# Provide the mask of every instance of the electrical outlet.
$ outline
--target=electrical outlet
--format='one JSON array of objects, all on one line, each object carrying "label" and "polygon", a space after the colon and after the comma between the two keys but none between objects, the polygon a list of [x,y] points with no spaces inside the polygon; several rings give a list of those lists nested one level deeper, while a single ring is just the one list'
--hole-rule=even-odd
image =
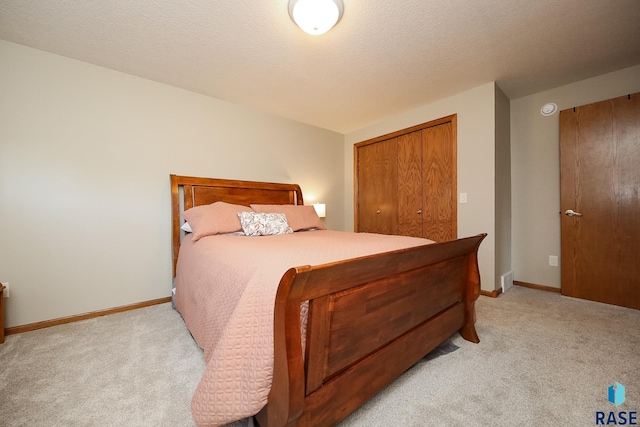
[{"label": "electrical outlet", "polygon": [[5,287],[4,291],[3,292],[3,297],[5,298],[9,298],[10,294],[10,291],[9,282],[2,282],[2,283]]},{"label": "electrical outlet", "polygon": [[549,266],[557,267],[558,265],[558,256],[549,255]]}]

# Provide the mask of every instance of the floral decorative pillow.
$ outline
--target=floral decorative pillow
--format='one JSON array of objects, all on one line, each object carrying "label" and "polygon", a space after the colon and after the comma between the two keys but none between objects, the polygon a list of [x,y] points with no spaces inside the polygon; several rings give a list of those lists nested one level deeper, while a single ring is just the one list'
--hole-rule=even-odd
[{"label": "floral decorative pillow", "polygon": [[279,213],[269,213],[247,212],[238,212],[237,214],[244,232],[248,236],[262,236],[284,234],[291,234],[293,231],[287,222],[286,215]]},{"label": "floral decorative pillow", "polygon": [[262,204],[250,204],[251,208],[256,212],[271,213],[281,213],[285,215],[289,225],[292,229],[294,231],[314,229],[325,230],[326,228],[323,222],[318,216],[312,205],[296,205],[290,204],[286,205]]}]

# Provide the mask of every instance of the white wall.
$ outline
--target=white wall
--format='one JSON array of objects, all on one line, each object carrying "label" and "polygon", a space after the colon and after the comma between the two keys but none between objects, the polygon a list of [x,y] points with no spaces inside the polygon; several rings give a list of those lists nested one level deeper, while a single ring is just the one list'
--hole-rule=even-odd
[{"label": "white wall", "polygon": [[254,111],[223,101],[0,40],[0,281],[10,281],[11,295],[6,301],[6,327],[16,326],[170,296],[171,279],[170,200],[169,174],[300,183],[307,203],[311,196],[327,204],[327,227],[343,230],[344,208],[343,135]]},{"label": "white wall", "polygon": [[546,102],[554,102],[562,110],[633,93],[640,93],[640,65],[563,86],[511,101],[512,200],[512,228],[514,280],[546,286],[559,288],[561,284],[560,267],[548,267],[548,255],[560,255],[560,215],[559,114],[544,118],[540,113],[540,109]]},{"label": "white wall", "polygon": [[458,204],[458,236],[463,237],[483,233],[488,233],[479,250],[479,261],[481,273],[482,290],[494,291],[497,287],[494,256],[495,245],[495,83],[489,83],[457,95],[390,117],[371,126],[345,135],[344,155],[345,159],[345,214],[344,221],[346,228],[353,231],[354,211],[354,172],[353,147],[356,143],[453,114],[457,114],[458,192],[468,193],[468,204]]}]

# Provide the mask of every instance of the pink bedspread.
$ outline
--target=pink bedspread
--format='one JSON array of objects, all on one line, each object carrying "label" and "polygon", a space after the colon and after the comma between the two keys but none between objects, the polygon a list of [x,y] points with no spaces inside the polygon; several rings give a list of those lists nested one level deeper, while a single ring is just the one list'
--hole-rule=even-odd
[{"label": "pink bedspread", "polygon": [[333,231],[324,230],[292,233],[288,235],[254,237],[222,235],[205,237],[194,243],[188,237],[182,241],[177,268],[175,303],[195,339],[203,349],[207,367],[192,399],[192,414],[198,426],[218,426],[256,414],[266,403],[271,384],[273,367],[273,312],[275,297],[280,279],[289,268],[306,265],[317,265],[382,252],[433,243],[429,240],[409,237]]}]

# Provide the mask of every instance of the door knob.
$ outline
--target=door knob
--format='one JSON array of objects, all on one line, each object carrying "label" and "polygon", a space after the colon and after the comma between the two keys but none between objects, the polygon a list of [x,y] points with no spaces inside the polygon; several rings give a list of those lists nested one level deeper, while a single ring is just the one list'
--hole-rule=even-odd
[{"label": "door knob", "polygon": [[565,215],[573,217],[574,216],[582,216],[582,214],[574,211],[570,209],[565,212]]}]

